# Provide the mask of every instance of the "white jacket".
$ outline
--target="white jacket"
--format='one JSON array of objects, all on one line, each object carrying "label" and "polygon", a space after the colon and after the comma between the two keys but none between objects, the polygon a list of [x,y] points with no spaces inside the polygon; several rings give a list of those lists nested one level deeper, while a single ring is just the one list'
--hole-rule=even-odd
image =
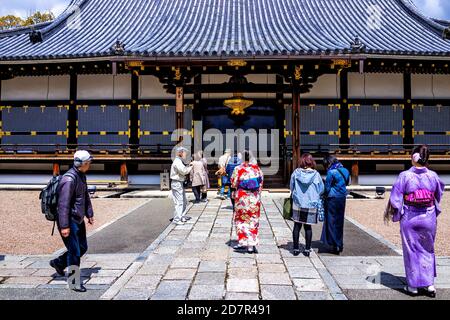
[{"label": "white jacket", "polygon": [[188,175],[192,169],[192,167],[188,166],[185,165],[182,160],[178,157],[173,161],[171,168],[170,175],[170,179],[176,181],[184,182],[186,177],[186,175]]}]

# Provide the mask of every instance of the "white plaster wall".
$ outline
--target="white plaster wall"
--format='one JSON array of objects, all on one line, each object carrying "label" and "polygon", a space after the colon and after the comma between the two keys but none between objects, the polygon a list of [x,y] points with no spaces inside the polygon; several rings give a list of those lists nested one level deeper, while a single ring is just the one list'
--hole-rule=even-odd
[{"label": "white plaster wall", "polygon": [[439,98],[446,99],[450,98],[450,75],[439,75],[417,74],[413,74],[411,78],[412,84],[412,99],[428,99]]},{"label": "white plaster wall", "polygon": [[340,98],[340,80],[338,76],[333,74],[325,74],[318,78],[317,82],[313,83],[313,87],[310,92],[302,95],[302,97],[307,98],[330,98],[328,99],[336,98],[336,99]]},{"label": "white plaster wall", "polygon": [[77,99],[84,100],[107,99],[131,99],[131,75],[78,75],[77,92]]},{"label": "white plaster wall", "polygon": [[403,74],[390,74],[374,73],[369,74],[349,73],[348,80],[349,98],[397,98],[401,99],[404,97]]},{"label": "white plaster wall", "polygon": [[13,101],[22,100],[68,100],[70,95],[70,76],[40,76],[38,77],[18,77],[8,80],[2,80],[1,100],[9,100]]},{"label": "white plaster wall", "polygon": [[163,84],[160,83],[158,78],[154,76],[146,75],[142,75],[144,76],[140,76],[139,95],[139,99],[175,99],[175,94],[168,94],[164,88],[163,89]]}]

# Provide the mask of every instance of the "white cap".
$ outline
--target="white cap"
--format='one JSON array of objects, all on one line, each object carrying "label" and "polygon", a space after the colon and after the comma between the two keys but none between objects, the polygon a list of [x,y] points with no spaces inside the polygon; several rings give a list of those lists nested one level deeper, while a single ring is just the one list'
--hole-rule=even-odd
[{"label": "white cap", "polygon": [[176,150],[177,153],[184,152],[189,152],[187,151],[189,150],[184,147],[178,147]]},{"label": "white cap", "polygon": [[74,159],[75,165],[81,166],[84,163],[90,161],[94,160],[93,159],[92,155],[87,151],[83,150],[78,150],[74,155]]}]

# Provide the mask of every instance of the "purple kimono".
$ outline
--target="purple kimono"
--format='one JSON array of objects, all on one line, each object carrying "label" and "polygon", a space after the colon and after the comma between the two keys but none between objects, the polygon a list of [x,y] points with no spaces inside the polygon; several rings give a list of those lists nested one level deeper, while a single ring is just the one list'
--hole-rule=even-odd
[{"label": "purple kimono", "polygon": [[[436,266],[434,248],[437,226],[437,217],[441,212],[439,204],[443,194],[445,185],[434,171],[424,168],[413,167],[407,171],[402,172],[399,176],[393,187],[390,199],[390,203],[394,211],[393,221],[396,222],[400,221],[401,234],[406,277],[408,286],[414,288],[422,288],[434,285],[434,279],[436,276]],[[435,200],[434,206],[419,208],[421,207],[411,206],[404,204],[404,196],[420,189],[430,190],[434,195]]]}]

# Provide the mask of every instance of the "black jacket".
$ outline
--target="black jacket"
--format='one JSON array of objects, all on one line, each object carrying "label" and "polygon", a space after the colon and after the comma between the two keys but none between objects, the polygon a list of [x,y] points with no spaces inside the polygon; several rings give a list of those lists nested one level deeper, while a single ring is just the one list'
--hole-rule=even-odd
[{"label": "black jacket", "polygon": [[[77,168],[73,167],[62,178],[59,184],[58,189],[59,198],[58,199],[58,224],[60,229],[69,228],[70,219],[73,219],[78,224],[82,223],[85,217],[92,218],[93,214],[92,204],[90,198],[87,188],[86,175],[78,170]],[[77,179],[73,179],[72,175]]]}]

